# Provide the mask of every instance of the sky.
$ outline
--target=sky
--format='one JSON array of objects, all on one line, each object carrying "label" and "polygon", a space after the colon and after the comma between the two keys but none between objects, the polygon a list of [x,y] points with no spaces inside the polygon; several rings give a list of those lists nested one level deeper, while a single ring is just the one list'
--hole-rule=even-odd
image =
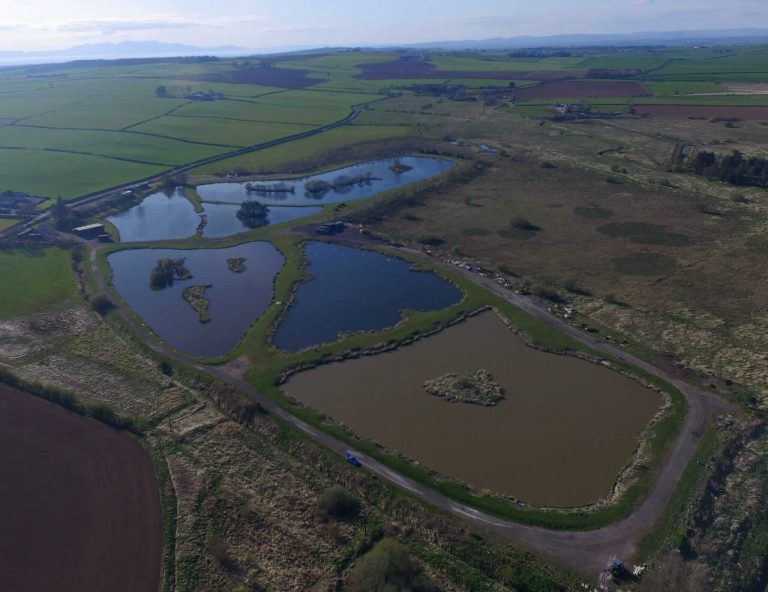
[{"label": "sky", "polygon": [[619,33],[678,30],[768,27],[768,0],[334,0],[0,0],[0,50],[53,50],[86,43],[156,40],[206,47],[233,45],[250,49],[264,49],[298,46],[358,46],[501,37],[582,33]]}]

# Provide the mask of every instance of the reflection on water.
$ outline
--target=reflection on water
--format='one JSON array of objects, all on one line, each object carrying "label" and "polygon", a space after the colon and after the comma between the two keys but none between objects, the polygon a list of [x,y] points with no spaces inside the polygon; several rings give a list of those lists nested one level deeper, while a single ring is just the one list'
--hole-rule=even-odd
[{"label": "reflection on water", "polygon": [[[195,212],[192,204],[178,189],[169,195],[159,192],[150,195],[139,204],[125,211],[107,218],[118,230],[121,242],[143,242],[189,238],[195,236],[204,214],[207,223],[201,228],[202,236],[208,238],[222,238],[250,230],[236,216],[239,205],[203,203],[204,211],[202,215]],[[268,223],[276,224],[309,216],[322,211],[322,207],[279,207],[271,206],[269,210]]]},{"label": "reflection on water", "polygon": [[[198,193],[203,200],[239,203],[249,199],[254,199],[266,204],[307,205],[315,205],[319,203],[333,203],[356,200],[373,196],[378,193],[410,183],[432,177],[454,166],[452,162],[443,158],[420,157],[402,157],[385,159],[365,162],[325,173],[292,180],[279,179],[267,181],[254,182],[254,185],[269,185],[282,184],[289,188],[293,188],[293,192],[259,194],[246,191],[246,183],[218,183],[198,186]],[[306,191],[306,183],[321,181],[332,183],[341,177],[353,178],[367,175],[369,172],[371,177],[369,181],[313,194]],[[390,169],[397,160],[411,169],[398,174]]]}]

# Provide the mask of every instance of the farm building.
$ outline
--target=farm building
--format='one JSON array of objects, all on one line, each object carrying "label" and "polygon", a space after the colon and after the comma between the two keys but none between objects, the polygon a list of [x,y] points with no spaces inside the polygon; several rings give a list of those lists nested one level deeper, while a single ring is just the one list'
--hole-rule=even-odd
[{"label": "farm building", "polygon": [[335,221],[329,223],[318,225],[315,229],[315,234],[328,235],[332,235],[337,234],[343,232],[346,226],[344,222],[340,221]]},{"label": "farm building", "polygon": [[29,205],[33,204],[35,200],[29,194],[8,190],[6,191],[0,192],[0,208],[15,209],[25,205]]},{"label": "farm building", "polygon": [[72,232],[78,236],[85,239],[91,239],[98,238],[102,235],[106,233],[105,230],[104,224],[94,223],[96,224],[91,224],[74,228]]}]

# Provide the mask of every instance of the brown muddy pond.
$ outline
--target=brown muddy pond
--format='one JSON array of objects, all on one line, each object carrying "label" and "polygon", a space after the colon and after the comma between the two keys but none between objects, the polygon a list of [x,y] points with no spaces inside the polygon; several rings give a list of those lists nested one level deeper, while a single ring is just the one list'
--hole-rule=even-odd
[{"label": "brown muddy pond", "polygon": [[[323,366],[293,375],[283,387],[288,396],[329,415],[362,436],[402,453],[429,468],[482,489],[513,496],[530,504],[565,507],[589,504],[609,494],[617,476],[635,451],[637,440],[662,403],[661,395],[609,369],[571,357],[550,354],[527,347],[491,312],[485,312],[430,337],[391,352]],[[506,392],[506,399],[494,407],[448,402],[425,392],[423,383],[451,372],[468,372],[488,369]]]}]

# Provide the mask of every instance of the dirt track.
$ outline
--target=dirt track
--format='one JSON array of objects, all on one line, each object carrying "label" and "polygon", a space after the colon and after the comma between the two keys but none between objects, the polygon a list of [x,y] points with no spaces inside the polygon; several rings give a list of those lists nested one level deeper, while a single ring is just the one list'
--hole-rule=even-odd
[{"label": "dirt track", "polygon": [[152,465],[146,453],[135,439],[92,420],[83,418],[45,401],[0,385],[0,553],[0,589],[15,592],[155,592],[159,589],[162,545],[162,514],[157,483]]},{"label": "dirt track", "polygon": [[[510,301],[542,321],[562,331],[577,340],[612,357],[623,355],[628,362],[668,381],[682,391],[688,404],[688,411],[683,428],[674,442],[648,495],[634,512],[624,520],[596,530],[579,532],[554,531],[503,520],[456,502],[394,471],[327,434],[307,424],[280,407],[239,377],[237,372],[227,366],[213,367],[193,361],[158,342],[126,311],[117,309],[122,318],[149,347],[169,358],[202,371],[230,384],[246,393],[273,415],[298,429],[323,446],[341,455],[351,452],[360,459],[367,470],[417,496],[435,506],[469,521],[478,527],[509,537],[518,543],[584,573],[596,574],[605,568],[614,557],[630,558],[641,538],[661,515],[683,471],[695,453],[697,445],[713,412],[732,411],[732,406],[713,394],[702,391],[632,355],[622,352],[611,345],[598,342],[590,336],[549,314],[545,303],[504,289],[492,280],[464,270],[467,278]],[[106,290],[106,284],[96,264],[96,251],[92,249],[90,259],[93,272],[102,290]],[[419,250],[408,251],[426,258]]]}]

